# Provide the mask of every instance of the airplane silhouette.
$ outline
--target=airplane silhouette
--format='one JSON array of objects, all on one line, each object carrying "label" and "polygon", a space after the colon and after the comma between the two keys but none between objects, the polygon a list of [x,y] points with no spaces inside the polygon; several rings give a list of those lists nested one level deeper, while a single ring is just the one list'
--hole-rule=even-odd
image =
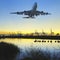
[{"label": "airplane silhouette", "polygon": [[37,8],[37,2],[35,2],[32,9],[27,11],[17,12],[11,12],[11,14],[16,14],[21,15],[25,14],[23,15],[28,15],[28,17],[23,17],[26,18],[34,18],[34,16],[43,15],[50,15],[50,13],[42,11],[38,11]]}]

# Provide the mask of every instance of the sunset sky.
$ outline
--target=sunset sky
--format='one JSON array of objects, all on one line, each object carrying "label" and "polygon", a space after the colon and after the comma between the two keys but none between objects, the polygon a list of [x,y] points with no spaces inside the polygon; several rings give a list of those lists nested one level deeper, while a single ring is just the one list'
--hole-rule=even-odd
[{"label": "sunset sky", "polygon": [[[0,0],[0,31],[3,32],[19,32],[20,31],[25,33],[28,32],[34,32],[36,29],[39,33],[40,32],[43,30],[46,32],[50,32],[51,28],[54,32],[59,32],[60,34],[60,0]],[[38,6],[37,10],[51,13],[51,15],[41,16],[40,15],[34,19],[28,18],[30,19],[22,18],[26,16],[22,15],[14,15],[10,14],[10,12],[23,11],[27,10],[25,11],[32,9],[34,2],[37,2]]]}]

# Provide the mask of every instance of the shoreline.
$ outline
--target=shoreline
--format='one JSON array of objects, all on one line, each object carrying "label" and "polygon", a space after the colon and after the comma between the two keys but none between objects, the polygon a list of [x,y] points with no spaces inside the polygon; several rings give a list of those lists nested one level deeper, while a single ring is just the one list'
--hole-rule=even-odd
[{"label": "shoreline", "polygon": [[57,40],[55,39],[60,40],[60,36],[44,36],[46,35],[40,36],[15,36],[17,35],[10,36],[6,36],[2,35],[4,36],[0,36],[0,39],[5,38],[19,38],[30,39],[53,39]]}]

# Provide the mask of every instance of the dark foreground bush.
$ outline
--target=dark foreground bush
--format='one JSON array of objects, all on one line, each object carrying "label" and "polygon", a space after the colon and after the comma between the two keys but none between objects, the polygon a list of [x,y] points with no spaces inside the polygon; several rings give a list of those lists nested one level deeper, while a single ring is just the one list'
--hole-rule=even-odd
[{"label": "dark foreground bush", "polygon": [[15,60],[15,58],[18,53],[19,52],[20,52],[18,48],[17,49],[17,45],[16,47],[15,45],[3,42],[0,42],[0,60]]}]

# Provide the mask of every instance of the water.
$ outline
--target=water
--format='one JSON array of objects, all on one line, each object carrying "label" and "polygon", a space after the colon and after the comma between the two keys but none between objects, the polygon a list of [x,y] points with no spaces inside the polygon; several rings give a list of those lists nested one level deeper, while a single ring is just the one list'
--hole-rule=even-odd
[{"label": "water", "polygon": [[[52,51],[56,51],[60,50],[60,42],[57,41],[59,40],[49,40],[43,39],[45,40],[40,39],[36,39],[37,41],[38,42],[33,42],[36,40],[34,39],[0,39],[0,42],[4,42],[11,43],[17,46],[22,49],[33,47],[34,48],[38,48],[36,49],[40,48],[44,50],[48,49],[48,50]],[[45,41],[45,42],[44,43],[44,41]],[[52,42],[51,43],[51,41],[52,41]]]},{"label": "water", "polygon": [[29,48],[34,48],[38,50],[39,49],[44,50],[42,51],[47,51],[47,50],[51,52],[51,53],[55,53],[53,52],[57,53],[60,52],[60,41],[58,40],[49,40],[43,39],[45,40],[41,39],[0,39],[0,42],[5,42],[10,43],[16,45],[16,46],[24,51],[27,49],[29,50]]}]

